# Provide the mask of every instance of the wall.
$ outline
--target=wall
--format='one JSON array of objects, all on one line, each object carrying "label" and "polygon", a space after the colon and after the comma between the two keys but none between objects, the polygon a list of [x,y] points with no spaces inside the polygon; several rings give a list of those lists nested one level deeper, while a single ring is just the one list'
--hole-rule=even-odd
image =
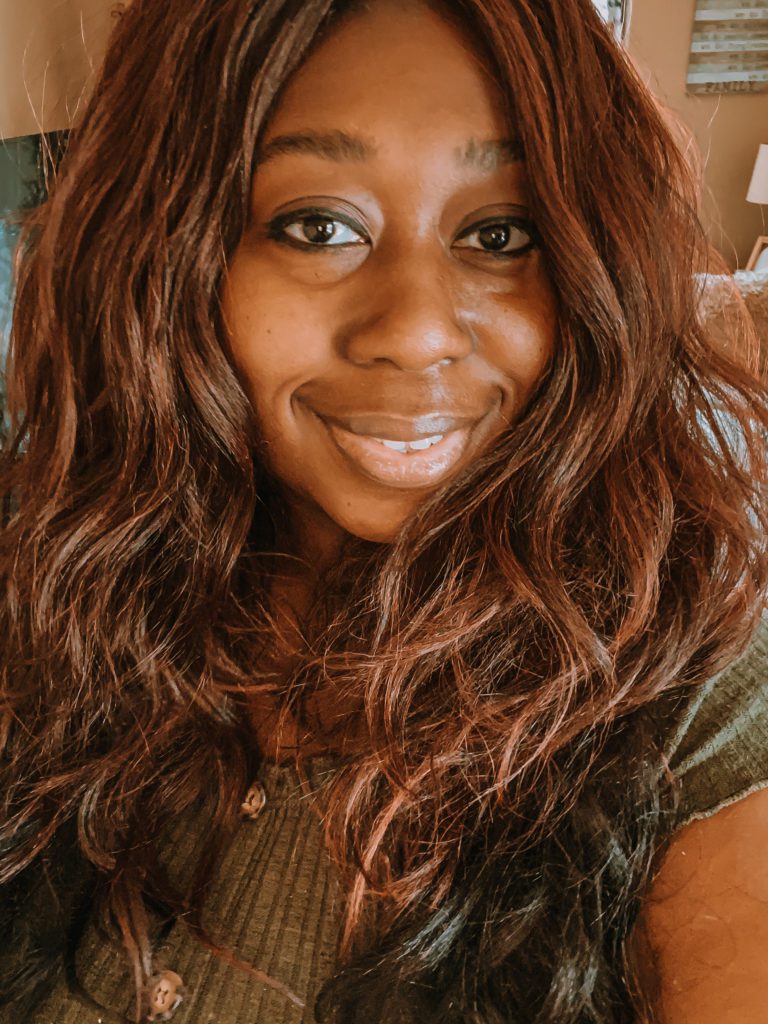
[{"label": "wall", "polygon": [[768,234],[768,209],[747,203],[745,199],[759,144],[768,142],[768,92],[740,95],[687,95],[685,91],[689,47],[691,38],[695,0],[633,0],[628,41],[629,51],[652,89],[692,130],[706,162],[705,191],[702,215],[712,241],[733,268],[745,265],[758,234]]},{"label": "wall", "polygon": [[[4,220],[5,215],[37,200],[28,194],[29,184],[39,180],[37,161],[38,147],[36,137],[41,130],[52,131],[68,127],[76,117],[79,102],[93,80],[93,71],[99,64],[111,25],[115,0],[0,0],[0,363],[4,360],[11,308],[11,255],[16,235],[13,226]],[[2,407],[2,391],[0,387],[0,411]]]},{"label": "wall", "polygon": [[0,137],[11,138],[40,132],[57,130],[69,126],[76,116],[78,105],[93,76],[93,70],[100,62],[103,46],[112,24],[112,13],[116,6],[115,0],[0,0]]}]

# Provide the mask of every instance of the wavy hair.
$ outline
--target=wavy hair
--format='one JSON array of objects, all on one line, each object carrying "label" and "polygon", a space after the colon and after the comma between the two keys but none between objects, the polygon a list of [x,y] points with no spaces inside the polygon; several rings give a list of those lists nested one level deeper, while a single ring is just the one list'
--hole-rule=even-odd
[{"label": "wavy hair", "polygon": [[[365,735],[364,748],[341,764],[326,798],[327,841],[348,893],[338,972],[321,995],[316,1013],[345,1022],[404,1019],[457,1024],[615,1024],[632,1021],[644,1001],[627,941],[655,861],[675,822],[675,784],[662,762],[653,716],[747,648],[768,593],[765,381],[756,368],[754,331],[738,314],[716,342],[699,316],[696,273],[713,264],[697,215],[697,182],[652,97],[587,0],[448,0],[440,5],[486,57],[525,152],[532,210],[561,308],[556,352],[525,414],[482,459],[426,502],[390,546],[353,542],[306,629],[300,664],[279,686],[281,702],[311,726],[307,696],[333,692],[348,700]],[[198,911],[217,855],[228,841],[256,756],[247,718],[248,695],[277,684],[259,666],[275,626],[270,603],[280,492],[260,462],[259,431],[229,358],[219,299],[227,264],[247,224],[250,184],[260,137],[290,75],[355,4],[344,0],[132,0],[116,26],[101,75],[46,203],[29,217],[20,248],[8,380],[11,431],[1,458],[0,742],[0,881],[8,892],[37,891],[36,874],[62,842],[99,883],[101,906],[122,938],[140,990],[152,970],[146,908],[162,889],[159,825],[206,795],[213,807],[212,836],[190,892],[172,898],[204,939]],[[49,985],[61,939],[29,953],[31,966],[6,980],[4,998],[26,1006]],[[79,905],[78,893],[60,901],[63,934]]]}]

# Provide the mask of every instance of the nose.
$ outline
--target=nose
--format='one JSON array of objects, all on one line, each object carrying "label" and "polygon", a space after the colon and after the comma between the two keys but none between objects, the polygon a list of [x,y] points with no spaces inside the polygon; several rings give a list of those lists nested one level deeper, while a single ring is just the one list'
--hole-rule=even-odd
[{"label": "nose", "polygon": [[474,334],[468,320],[459,312],[449,272],[425,265],[425,261],[409,260],[392,269],[385,275],[372,271],[372,277],[362,285],[366,292],[355,305],[354,322],[348,323],[344,343],[344,356],[356,365],[367,366],[380,362],[392,364],[403,370],[421,371],[434,365],[443,365],[466,358],[475,348]]}]

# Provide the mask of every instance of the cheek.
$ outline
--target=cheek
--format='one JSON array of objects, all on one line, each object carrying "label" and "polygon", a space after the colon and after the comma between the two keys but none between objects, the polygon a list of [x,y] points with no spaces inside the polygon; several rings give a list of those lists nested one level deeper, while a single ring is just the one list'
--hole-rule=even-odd
[{"label": "cheek", "polygon": [[330,349],[330,332],[324,328],[324,320],[315,303],[308,309],[299,294],[281,287],[281,282],[249,267],[247,261],[235,259],[222,292],[222,310],[229,335],[231,355],[240,379],[257,413],[273,417],[275,412],[274,406],[286,400],[292,391],[304,381],[311,378],[327,360]]},{"label": "cheek", "polygon": [[522,398],[532,392],[552,359],[558,336],[558,310],[556,296],[544,274],[535,274],[526,277],[511,290],[485,297],[486,301],[482,304],[483,320],[480,329],[482,333],[486,358],[502,375],[515,385],[514,391]]},{"label": "cheek", "polygon": [[515,378],[530,391],[536,385],[552,356],[557,332],[557,319],[550,305],[537,303],[529,300],[508,310],[505,318],[506,330],[499,336],[498,351],[495,355],[497,363],[508,375]]}]

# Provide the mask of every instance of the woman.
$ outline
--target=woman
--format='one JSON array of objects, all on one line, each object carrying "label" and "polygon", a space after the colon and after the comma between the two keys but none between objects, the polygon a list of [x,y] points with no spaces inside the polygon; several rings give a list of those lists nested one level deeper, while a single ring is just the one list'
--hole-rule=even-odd
[{"label": "woman", "polygon": [[[767,881],[752,848],[766,814],[765,600],[768,587],[764,386],[742,356],[714,346],[697,316],[694,274],[708,263],[690,175],[656,107],[586,0],[470,0],[448,4],[271,0],[135,0],[119,20],[98,87],[47,204],[30,222],[22,257],[9,374],[13,431],[4,465],[4,820],[2,856],[11,950],[4,989],[9,1019],[57,1022],[138,1019],[233,1022],[335,1021],[534,1022],[715,1021],[710,975],[750,1019],[767,976],[757,961],[745,980],[724,955],[680,995],[678,953],[693,962],[697,929],[674,930],[699,900],[718,907],[742,964],[766,920],[727,901],[734,887]],[[734,854],[715,877],[690,868],[682,898],[678,878],[693,844],[719,843]]]}]

